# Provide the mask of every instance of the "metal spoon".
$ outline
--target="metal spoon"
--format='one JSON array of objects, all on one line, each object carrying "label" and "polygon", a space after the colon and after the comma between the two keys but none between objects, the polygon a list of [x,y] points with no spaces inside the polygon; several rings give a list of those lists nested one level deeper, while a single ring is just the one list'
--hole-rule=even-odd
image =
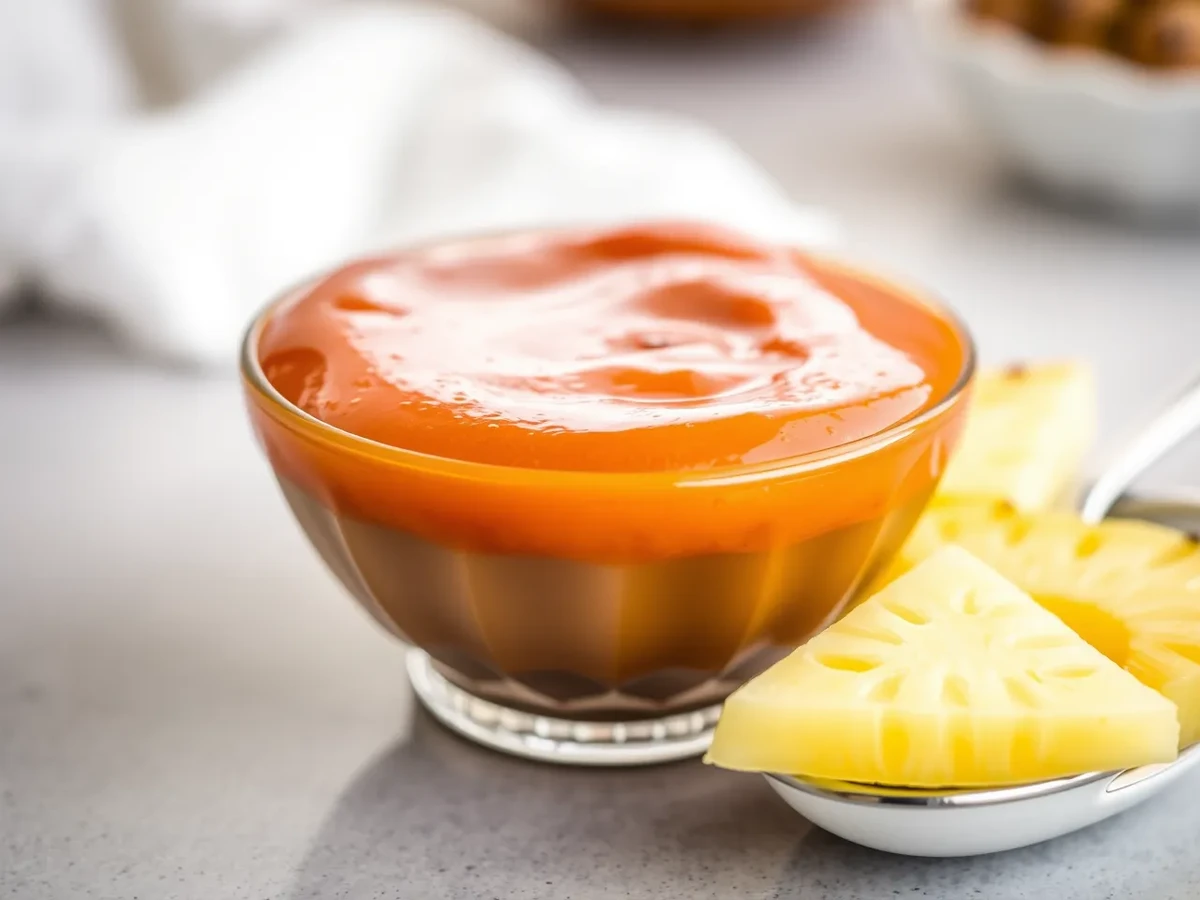
[{"label": "metal spoon", "polygon": [[[1030,845],[1092,825],[1162,792],[1190,770],[1200,767],[1200,744],[1185,749],[1174,762],[1110,772],[1095,772],[1067,778],[996,789],[930,790],[896,788],[768,774],[767,781],[785,801],[813,823],[848,840],[876,849],[912,856],[947,857],[983,854]],[[1116,456],[1088,491],[1079,507],[1083,520],[1094,523],[1103,519],[1135,480],[1200,425],[1200,375]],[[1200,523],[1200,504],[1173,504],[1174,515],[1180,515],[1180,505],[1189,506],[1193,518]]]}]

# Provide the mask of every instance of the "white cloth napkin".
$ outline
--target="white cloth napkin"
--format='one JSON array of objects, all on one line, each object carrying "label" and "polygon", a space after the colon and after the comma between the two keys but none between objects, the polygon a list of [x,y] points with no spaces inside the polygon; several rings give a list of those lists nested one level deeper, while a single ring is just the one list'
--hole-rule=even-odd
[{"label": "white cloth napkin", "polygon": [[670,117],[603,107],[589,101],[565,73],[529,49],[458,11],[422,3],[301,0],[177,0],[131,7],[159,12],[156,21],[129,21],[130,5],[98,0],[0,0],[0,287],[31,281],[50,302],[101,315],[144,351],[185,361],[222,365],[233,359],[240,332],[255,309],[287,285],[354,254],[443,234],[514,226],[672,216],[716,219],[773,238],[812,244],[831,240],[831,222],[818,211],[798,208],[732,146],[702,126]]}]

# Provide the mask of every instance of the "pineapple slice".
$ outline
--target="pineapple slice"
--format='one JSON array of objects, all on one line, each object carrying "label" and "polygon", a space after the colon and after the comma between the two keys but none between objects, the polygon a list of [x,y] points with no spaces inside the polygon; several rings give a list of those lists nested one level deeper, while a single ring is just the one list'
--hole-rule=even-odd
[{"label": "pineapple slice", "polygon": [[1025,511],[1044,510],[1063,500],[1073,486],[1073,481],[1094,436],[1096,415],[1096,391],[1091,370],[1079,363],[1062,362],[1016,366],[981,373],[976,381],[971,409],[957,453],[951,460],[938,491],[938,498],[1002,499]]},{"label": "pineapple slice", "polygon": [[706,761],[729,769],[786,773],[855,782],[916,787],[985,786],[1024,783],[1092,771],[1171,761],[1176,755],[1178,728],[1175,705],[1109,661],[1035,601],[963,549],[947,546],[727,699]]},{"label": "pineapple slice", "polygon": [[944,504],[927,511],[876,586],[884,585],[949,543],[964,547],[1031,595],[1106,656],[1176,703],[1180,710],[1182,747],[1200,741],[1200,549],[1195,538],[1165,526],[1129,520],[1110,519],[1092,527],[1069,513],[1020,514],[1006,504]]}]

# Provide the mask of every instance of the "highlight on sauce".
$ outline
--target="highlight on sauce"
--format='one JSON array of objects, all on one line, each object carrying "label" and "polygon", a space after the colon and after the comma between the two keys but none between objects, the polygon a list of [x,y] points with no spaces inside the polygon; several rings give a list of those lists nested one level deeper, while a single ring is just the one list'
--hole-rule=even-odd
[{"label": "highlight on sauce", "polygon": [[962,369],[962,342],[944,319],[873,284],[783,248],[755,242],[734,232],[699,224],[663,223],[609,230],[532,232],[463,240],[351,264],[310,286],[274,310],[261,332],[257,355],[266,378],[287,400],[333,427],[388,445],[446,458],[525,468],[595,472],[692,471],[790,458],[867,437],[921,412],[944,398]]}]

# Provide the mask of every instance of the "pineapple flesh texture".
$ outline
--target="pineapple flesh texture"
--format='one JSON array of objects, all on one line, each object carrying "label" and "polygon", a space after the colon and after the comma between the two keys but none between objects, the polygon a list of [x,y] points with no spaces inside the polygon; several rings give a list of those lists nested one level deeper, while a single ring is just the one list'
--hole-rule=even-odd
[{"label": "pineapple flesh texture", "polygon": [[1175,705],[1100,654],[1033,599],[963,549],[946,546],[728,698],[705,761],[736,770],[781,772],[813,778],[910,787],[974,787],[1025,783],[1087,772],[1170,761],[1176,754],[1178,727]]},{"label": "pineapple flesh texture", "polygon": [[1091,369],[1076,362],[1053,362],[1016,366],[982,372],[976,379],[970,412],[957,452],[951,460],[934,501],[973,499],[1004,500],[1019,509],[1036,512],[1068,501],[1076,475],[1094,437],[1096,422],[1096,389]]},{"label": "pineapple flesh texture", "polygon": [[1110,659],[1174,702],[1179,708],[1181,747],[1200,741],[1200,549],[1195,538],[1177,530],[1146,522],[1112,519],[1090,526],[1072,514],[1055,512],[1021,514],[1006,504],[945,504],[928,510],[875,587],[886,584],[950,543],[967,549],[1031,595]]}]

